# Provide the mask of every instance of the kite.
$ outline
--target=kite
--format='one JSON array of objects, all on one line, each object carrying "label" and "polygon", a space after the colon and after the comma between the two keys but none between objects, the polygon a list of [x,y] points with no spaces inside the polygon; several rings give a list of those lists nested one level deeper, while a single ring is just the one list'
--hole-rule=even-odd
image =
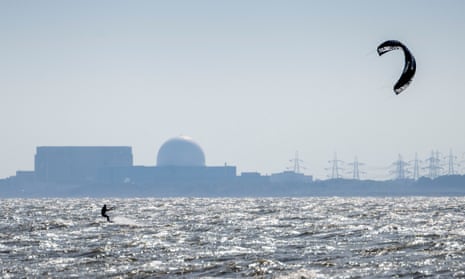
[{"label": "kite", "polygon": [[416,68],[416,62],[414,57],[406,46],[400,42],[396,40],[388,40],[379,45],[377,49],[379,56],[383,55],[385,53],[398,49],[402,49],[404,53],[405,61],[404,68],[402,74],[399,79],[396,83],[393,88],[395,93],[398,95],[408,87],[412,80],[415,74]]}]

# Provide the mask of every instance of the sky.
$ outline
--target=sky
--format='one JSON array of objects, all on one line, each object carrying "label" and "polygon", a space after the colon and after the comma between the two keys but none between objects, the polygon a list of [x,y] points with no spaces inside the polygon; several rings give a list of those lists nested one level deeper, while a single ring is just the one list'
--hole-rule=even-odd
[{"label": "sky", "polygon": [[[345,162],[344,176],[351,177],[351,163],[357,155],[363,178],[385,179],[391,166],[401,153],[405,161],[413,160],[417,151],[419,159],[426,160],[434,149],[446,157],[451,149],[459,162],[465,160],[465,70],[465,1],[392,0],[388,1],[268,1],[109,1],[47,1],[0,0],[0,178],[12,176],[18,170],[33,170],[36,146],[132,146],[135,165],[155,166],[158,149],[166,140],[180,135],[191,136],[204,149],[207,165],[215,166],[227,164],[237,166],[238,173],[256,171],[269,174],[287,170],[298,151],[303,173],[325,180],[333,156]],[[375,49],[382,41],[396,39],[407,45],[417,59],[417,73],[409,87],[397,97],[391,89],[399,77],[404,64],[402,51],[394,51],[379,57]],[[465,163],[456,169],[465,172]]]}]

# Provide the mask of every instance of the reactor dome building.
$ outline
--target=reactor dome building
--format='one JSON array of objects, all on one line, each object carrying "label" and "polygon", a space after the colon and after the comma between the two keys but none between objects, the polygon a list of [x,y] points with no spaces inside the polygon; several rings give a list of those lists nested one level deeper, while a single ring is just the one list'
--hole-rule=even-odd
[{"label": "reactor dome building", "polygon": [[165,142],[160,148],[158,152],[157,159],[157,166],[162,167],[170,166],[175,167],[190,167],[194,166],[201,167],[205,167],[205,156],[203,151],[201,147],[194,141],[190,137],[184,136],[173,138]]},{"label": "reactor dome building", "polygon": [[156,166],[140,166],[103,168],[97,180],[104,183],[119,184],[121,183],[139,185],[143,185],[157,188],[162,187],[174,188],[185,185],[202,185],[230,181],[236,178],[236,166],[206,166],[205,154],[200,145],[191,138],[186,136],[179,136],[170,139],[163,143],[159,149],[156,160]]}]

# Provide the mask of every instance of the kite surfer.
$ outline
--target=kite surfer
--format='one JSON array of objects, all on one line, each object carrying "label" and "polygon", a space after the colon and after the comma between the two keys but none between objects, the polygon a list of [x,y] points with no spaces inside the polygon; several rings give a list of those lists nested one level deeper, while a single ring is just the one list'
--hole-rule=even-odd
[{"label": "kite surfer", "polygon": [[101,213],[102,217],[106,217],[108,222],[112,222],[110,220],[110,218],[106,213],[109,211],[114,209],[113,207],[111,208],[107,208],[106,204],[105,203],[101,210]]}]

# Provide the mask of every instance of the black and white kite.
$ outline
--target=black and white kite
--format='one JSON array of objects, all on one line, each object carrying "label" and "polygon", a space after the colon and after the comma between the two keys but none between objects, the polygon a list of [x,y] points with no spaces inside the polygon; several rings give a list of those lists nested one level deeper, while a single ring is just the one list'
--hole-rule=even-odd
[{"label": "black and white kite", "polygon": [[380,56],[387,52],[398,49],[402,49],[404,53],[405,58],[405,62],[404,67],[402,74],[399,79],[396,83],[393,88],[395,93],[399,94],[408,87],[412,80],[415,74],[416,68],[416,62],[414,57],[406,46],[400,42],[396,40],[389,40],[384,42],[378,46],[377,51]]}]

